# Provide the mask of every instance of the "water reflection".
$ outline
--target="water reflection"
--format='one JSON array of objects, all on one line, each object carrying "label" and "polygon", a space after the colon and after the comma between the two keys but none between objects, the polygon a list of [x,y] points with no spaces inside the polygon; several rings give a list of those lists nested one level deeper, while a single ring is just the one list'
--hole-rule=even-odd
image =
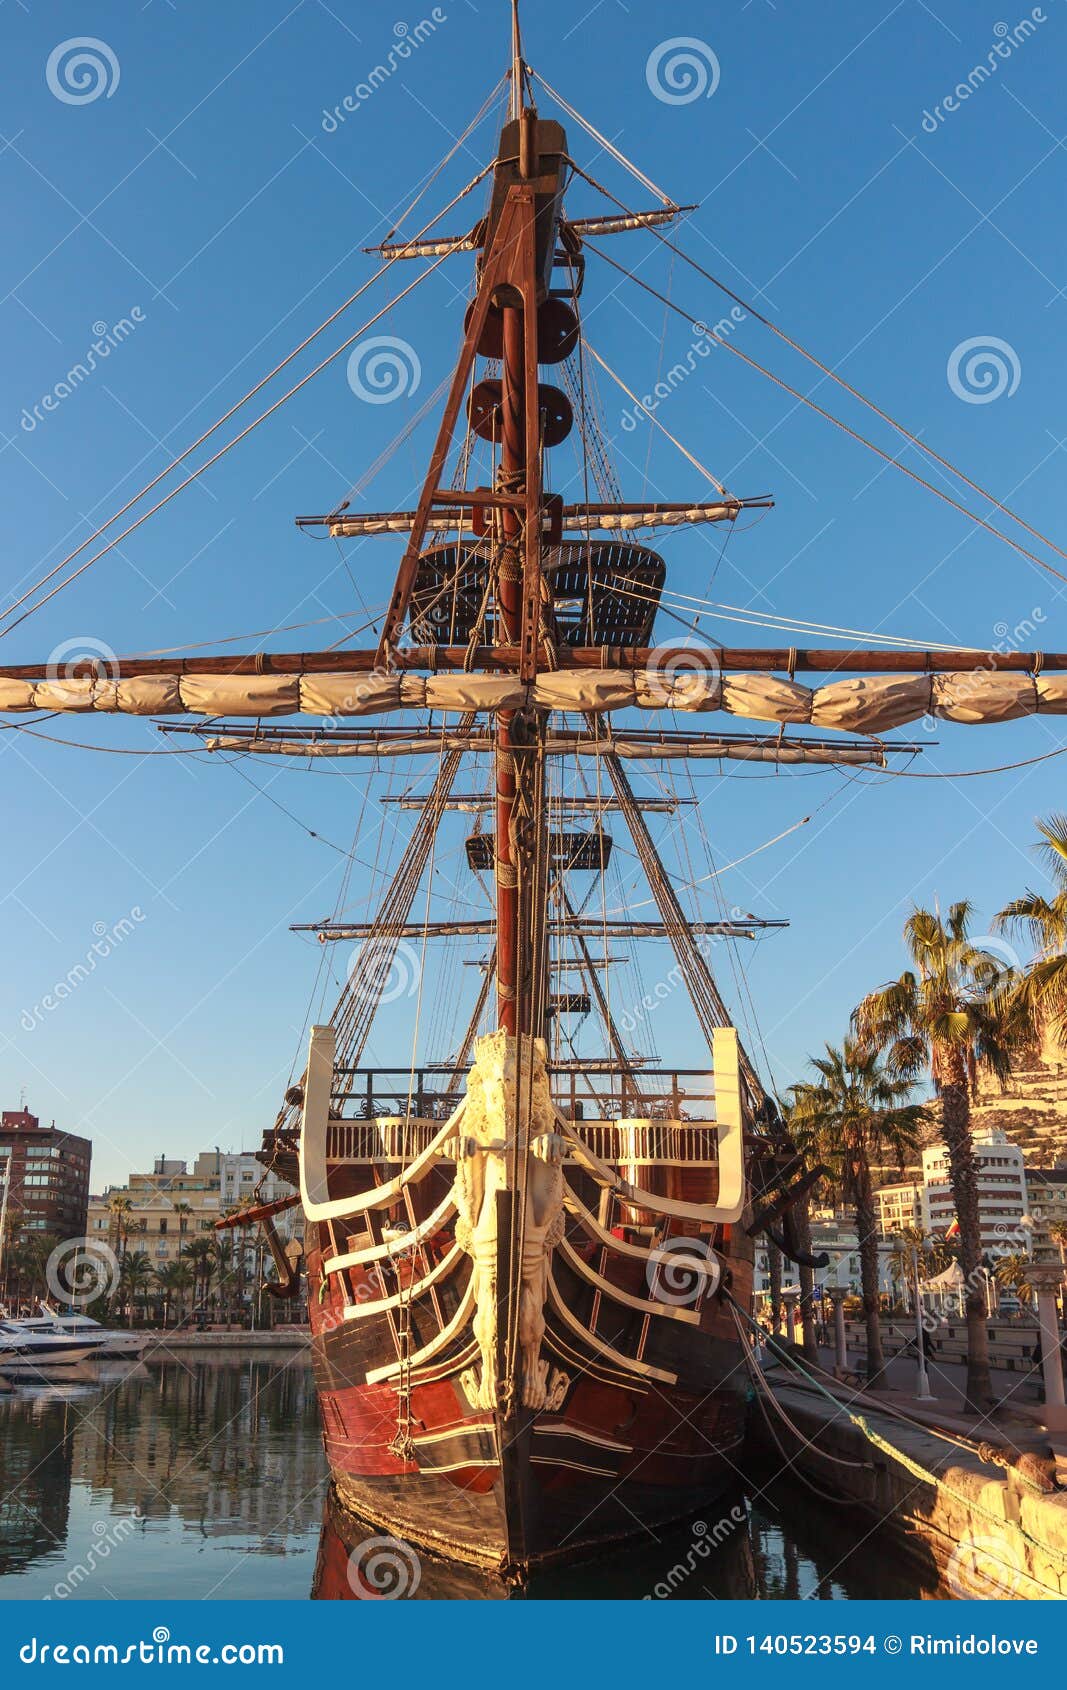
[{"label": "water reflection", "polygon": [[541,1570],[523,1591],[506,1585],[485,1571],[443,1562],[404,1546],[392,1549],[379,1528],[362,1523],[339,1507],[331,1491],[327,1495],[311,1595],[320,1600],[385,1599],[668,1600],[873,1599],[937,1596],[937,1577],[902,1560],[899,1548],[882,1532],[872,1530],[854,1510],[825,1510],[816,1517],[794,1493],[777,1496],[769,1486],[747,1501],[740,1493],[722,1498],[712,1509],[684,1524],[604,1551],[594,1561]]},{"label": "water reflection", "polygon": [[[0,1597],[145,1599],[163,1594],[192,1598],[352,1600],[352,1560],[381,1531],[337,1510],[330,1499],[307,1351],[240,1361],[209,1356],[98,1365],[51,1387],[22,1387],[0,1399]],[[697,1521],[604,1552],[589,1564],[545,1570],[520,1594],[480,1571],[442,1563],[410,1550],[400,1572],[407,1594],[419,1599],[833,1599],[908,1597],[936,1593],[936,1577],[905,1562],[898,1543],[876,1531],[854,1510],[813,1499],[795,1485],[755,1482],[747,1499],[728,1496]]]},{"label": "water reflection", "polygon": [[[0,1596],[147,1597],[165,1591],[186,1596],[304,1596],[310,1581],[325,1475],[312,1377],[303,1350],[290,1355],[246,1360],[177,1357],[145,1364],[99,1364],[57,1386],[21,1386],[0,1402]],[[296,1558],[307,1570],[287,1566],[265,1576],[260,1558]]]}]

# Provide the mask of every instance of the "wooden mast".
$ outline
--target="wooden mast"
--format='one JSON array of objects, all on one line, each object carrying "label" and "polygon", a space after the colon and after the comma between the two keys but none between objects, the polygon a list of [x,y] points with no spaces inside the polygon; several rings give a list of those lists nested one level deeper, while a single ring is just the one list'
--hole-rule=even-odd
[{"label": "wooden mast", "polygon": [[[540,614],[541,496],[537,326],[538,290],[534,184],[539,165],[537,111],[526,105],[518,1],[512,0],[511,127],[518,125],[518,183],[508,195],[519,217],[508,286],[501,291],[502,347],[500,425],[501,453],[496,490],[509,501],[500,510],[501,547],[497,565],[497,644],[520,647],[519,674],[528,679],[536,673]],[[496,990],[499,1026],[510,1034],[533,1032],[531,988],[533,958],[521,935],[532,928],[530,862],[524,861],[520,838],[530,797],[528,776],[531,764],[528,725],[517,712],[506,711],[497,717],[495,857],[497,936]]]}]

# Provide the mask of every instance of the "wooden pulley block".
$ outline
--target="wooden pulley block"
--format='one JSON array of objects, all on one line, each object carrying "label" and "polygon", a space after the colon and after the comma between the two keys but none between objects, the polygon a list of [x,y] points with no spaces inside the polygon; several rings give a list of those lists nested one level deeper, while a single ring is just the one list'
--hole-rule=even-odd
[{"label": "wooden pulley block", "polygon": [[568,437],[573,427],[573,409],[567,396],[558,388],[545,384],[539,384],[538,393],[542,424],[542,443],[545,448],[555,448]]},{"label": "wooden pulley block", "polygon": [[[537,316],[538,363],[548,365],[559,363],[572,354],[578,344],[579,326],[576,314],[563,298],[550,296],[539,306]],[[479,356],[500,361],[503,357],[503,311],[495,305],[489,308],[476,349]],[[469,325],[474,307],[472,302],[465,315],[465,330]]]},{"label": "wooden pulley block", "polygon": [[579,321],[572,307],[562,298],[549,296],[539,307],[537,321],[538,349],[538,360],[540,364],[551,365],[562,362],[575,351],[579,340]]},{"label": "wooden pulley block", "polygon": [[[476,348],[477,355],[485,358],[499,360],[503,358],[503,312],[498,306],[490,305]],[[464,331],[468,331],[476,302],[472,301],[465,312]]]},{"label": "wooden pulley block", "polygon": [[499,442],[501,435],[501,421],[502,385],[500,380],[486,379],[477,383],[471,393],[467,409],[471,428],[478,437],[495,443]]},{"label": "wooden pulley block", "polygon": [[[468,416],[472,430],[480,438],[499,445],[502,434],[502,383],[494,378],[478,382],[473,390],[468,405]],[[538,384],[538,399],[541,421],[542,443],[545,448],[552,448],[562,443],[568,436],[573,426],[573,411],[567,396],[552,385]]]}]

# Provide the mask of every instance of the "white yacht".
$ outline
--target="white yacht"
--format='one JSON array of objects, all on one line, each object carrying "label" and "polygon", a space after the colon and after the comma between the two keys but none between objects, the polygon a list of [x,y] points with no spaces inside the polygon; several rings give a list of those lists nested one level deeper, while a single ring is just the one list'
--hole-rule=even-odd
[{"label": "white yacht", "polygon": [[105,1328],[98,1322],[83,1314],[61,1314],[43,1301],[39,1303],[40,1315],[6,1322],[28,1332],[44,1335],[59,1335],[78,1340],[88,1347],[96,1358],[139,1359],[150,1339],[147,1333]]},{"label": "white yacht", "polygon": [[49,1330],[27,1329],[26,1323],[0,1319],[0,1375],[13,1377],[25,1373],[42,1374],[60,1366],[70,1366],[100,1355],[100,1345],[92,1339],[71,1335],[48,1323]]}]

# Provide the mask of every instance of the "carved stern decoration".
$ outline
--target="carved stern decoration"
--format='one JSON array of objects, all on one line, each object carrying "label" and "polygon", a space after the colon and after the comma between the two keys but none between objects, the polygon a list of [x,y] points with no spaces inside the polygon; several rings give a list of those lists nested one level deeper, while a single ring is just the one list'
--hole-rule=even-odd
[{"label": "carved stern decoration", "polygon": [[568,1376],[550,1368],[540,1353],[545,1329],[544,1310],[551,1256],[564,1231],[562,1141],[558,1131],[545,1065],[546,1043],[526,1035],[520,1038],[499,1030],[477,1040],[466,1097],[458,1113],[459,1134],[454,1197],[457,1211],[456,1240],[472,1260],[475,1304],[474,1332],[481,1356],[480,1368],[464,1373],[462,1383],[471,1401],[480,1408],[495,1409],[506,1393],[497,1368],[499,1322],[508,1320],[510,1298],[498,1295],[498,1192],[515,1191],[517,1333],[509,1332],[502,1347],[507,1358],[517,1338],[518,1356],[512,1362],[523,1405],[536,1410],[560,1407],[569,1382]]}]

